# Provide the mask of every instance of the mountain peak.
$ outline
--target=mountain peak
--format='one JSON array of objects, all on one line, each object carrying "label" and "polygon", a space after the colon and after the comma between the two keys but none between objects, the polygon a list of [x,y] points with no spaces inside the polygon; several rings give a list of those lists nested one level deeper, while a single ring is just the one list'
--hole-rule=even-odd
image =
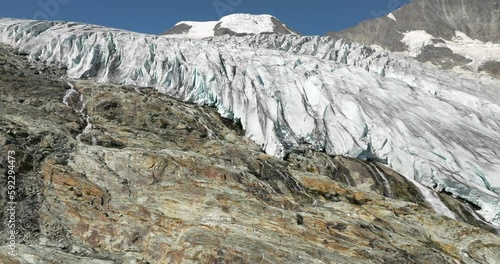
[{"label": "mountain peak", "polygon": [[219,21],[208,21],[204,22],[190,21],[180,21],[172,28],[161,35],[168,35],[172,37],[192,38],[197,39],[223,35],[229,35],[242,36],[247,35],[268,33],[285,34],[298,34],[289,28],[274,16],[266,14],[257,15],[249,14],[242,14],[238,13],[222,17]]}]

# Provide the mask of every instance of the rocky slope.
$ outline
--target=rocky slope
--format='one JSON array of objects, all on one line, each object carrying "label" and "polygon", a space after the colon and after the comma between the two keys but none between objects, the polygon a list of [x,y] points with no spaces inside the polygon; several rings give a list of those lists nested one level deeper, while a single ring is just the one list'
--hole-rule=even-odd
[{"label": "rocky slope", "polygon": [[[469,205],[449,197],[443,197],[458,217],[481,228],[438,215],[429,209],[418,189],[403,177],[380,164],[327,155],[323,153],[307,151],[292,154],[284,161],[264,154],[256,144],[247,139],[237,123],[220,118],[216,109],[178,102],[162,95],[149,88],[97,84],[91,81],[63,81],[65,71],[30,63],[2,45],[0,52],[0,148],[3,156],[0,174],[6,175],[6,150],[16,151],[18,182],[18,256],[10,256],[6,246],[0,247],[1,263],[271,263],[496,263],[500,261],[498,236],[479,222]],[[0,204],[2,220],[0,238],[6,241],[6,195],[2,192]],[[6,179],[2,176],[1,184],[6,187]]]},{"label": "rocky slope", "polygon": [[462,67],[470,70],[486,72],[499,78],[500,62],[500,2],[496,0],[486,0],[482,1],[466,0],[461,1],[449,0],[412,0],[410,3],[386,16],[362,22],[358,26],[339,32],[331,32],[327,34],[336,38],[344,38],[366,44],[375,44],[394,51],[407,52],[423,62],[431,62],[444,68]]}]

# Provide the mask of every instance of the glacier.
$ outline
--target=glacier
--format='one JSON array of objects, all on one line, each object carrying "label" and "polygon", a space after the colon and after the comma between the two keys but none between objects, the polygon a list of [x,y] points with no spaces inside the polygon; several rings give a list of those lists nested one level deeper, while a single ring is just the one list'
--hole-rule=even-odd
[{"label": "glacier", "polygon": [[[247,136],[260,145],[267,154],[285,158],[291,152],[310,149],[331,154],[381,161],[411,180],[438,191],[446,191],[480,206],[480,214],[491,224],[500,228],[500,81],[484,75],[441,70],[431,65],[421,63],[402,53],[392,53],[376,46],[369,46],[327,37],[265,34],[240,37],[222,36],[198,40],[149,35],[79,23],[0,19],[0,43],[12,46],[31,60],[66,67],[68,78],[78,79],[89,78],[104,83],[113,83],[149,87],[180,100],[217,107],[222,116],[241,122]],[[452,213],[440,204],[434,193],[430,192],[425,194],[438,213],[454,217]]]}]

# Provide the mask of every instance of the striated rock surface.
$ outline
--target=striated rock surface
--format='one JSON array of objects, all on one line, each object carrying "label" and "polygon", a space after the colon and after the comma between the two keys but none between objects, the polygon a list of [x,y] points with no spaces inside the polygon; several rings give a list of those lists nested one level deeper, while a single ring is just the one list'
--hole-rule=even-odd
[{"label": "striated rock surface", "polygon": [[[18,256],[9,255],[7,246],[0,246],[0,260],[4,263],[235,263],[500,263],[500,241],[494,231],[484,224],[468,204],[444,195],[443,199],[456,214],[457,220],[438,215],[428,205],[419,188],[400,175],[381,164],[331,156],[308,150],[291,153],[284,161],[265,154],[260,147],[245,137],[240,125],[229,120],[221,119],[216,109],[175,101],[148,88],[98,84],[91,81],[66,81],[60,78],[64,70],[29,63],[2,45],[0,52],[0,145],[2,158],[8,149],[16,152],[18,175]],[[6,196],[2,191],[0,204],[1,214],[0,239],[6,240],[5,212]],[[3,157],[0,173],[6,175],[6,161]],[[3,176],[0,181],[3,187],[6,180]]]}]

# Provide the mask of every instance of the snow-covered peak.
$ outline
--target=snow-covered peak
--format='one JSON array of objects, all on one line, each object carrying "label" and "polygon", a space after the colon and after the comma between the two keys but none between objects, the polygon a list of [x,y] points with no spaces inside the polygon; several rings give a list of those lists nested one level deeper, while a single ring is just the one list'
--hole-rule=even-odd
[{"label": "snow-covered peak", "polygon": [[262,15],[240,14],[233,14],[224,17],[220,20],[221,24],[220,26],[224,28],[228,28],[237,33],[246,33],[257,34],[265,32],[274,32],[275,25],[272,20],[277,19],[270,15]]},{"label": "snow-covered peak", "polygon": [[[500,228],[500,141],[500,95],[498,91],[500,80],[486,77],[441,70],[431,65],[419,63],[404,53],[394,53],[348,41],[317,37],[303,37],[294,35],[260,34],[241,37],[221,36],[206,40],[175,39],[135,33],[81,24],[41,21],[0,19],[0,43],[11,45],[32,60],[67,67],[68,78],[92,78],[100,82],[136,85],[154,88],[163,93],[184,101],[215,106],[223,116],[240,122],[247,136],[269,154],[280,157],[310,149],[324,151],[329,154],[382,161],[412,181],[416,181],[439,191],[443,189],[480,207],[479,213],[489,222]],[[436,211],[444,214],[440,200],[423,186],[421,192]],[[416,48],[426,42],[426,31],[408,35],[408,43],[414,43]]]},{"label": "snow-covered peak", "polygon": [[267,33],[288,34],[297,34],[272,15],[233,14],[221,18],[219,21],[208,21],[204,22],[188,21],[182,21],[163,34],[173,37],[180,38],[186,38],[199,39],[223,35],[243,35]]}]

